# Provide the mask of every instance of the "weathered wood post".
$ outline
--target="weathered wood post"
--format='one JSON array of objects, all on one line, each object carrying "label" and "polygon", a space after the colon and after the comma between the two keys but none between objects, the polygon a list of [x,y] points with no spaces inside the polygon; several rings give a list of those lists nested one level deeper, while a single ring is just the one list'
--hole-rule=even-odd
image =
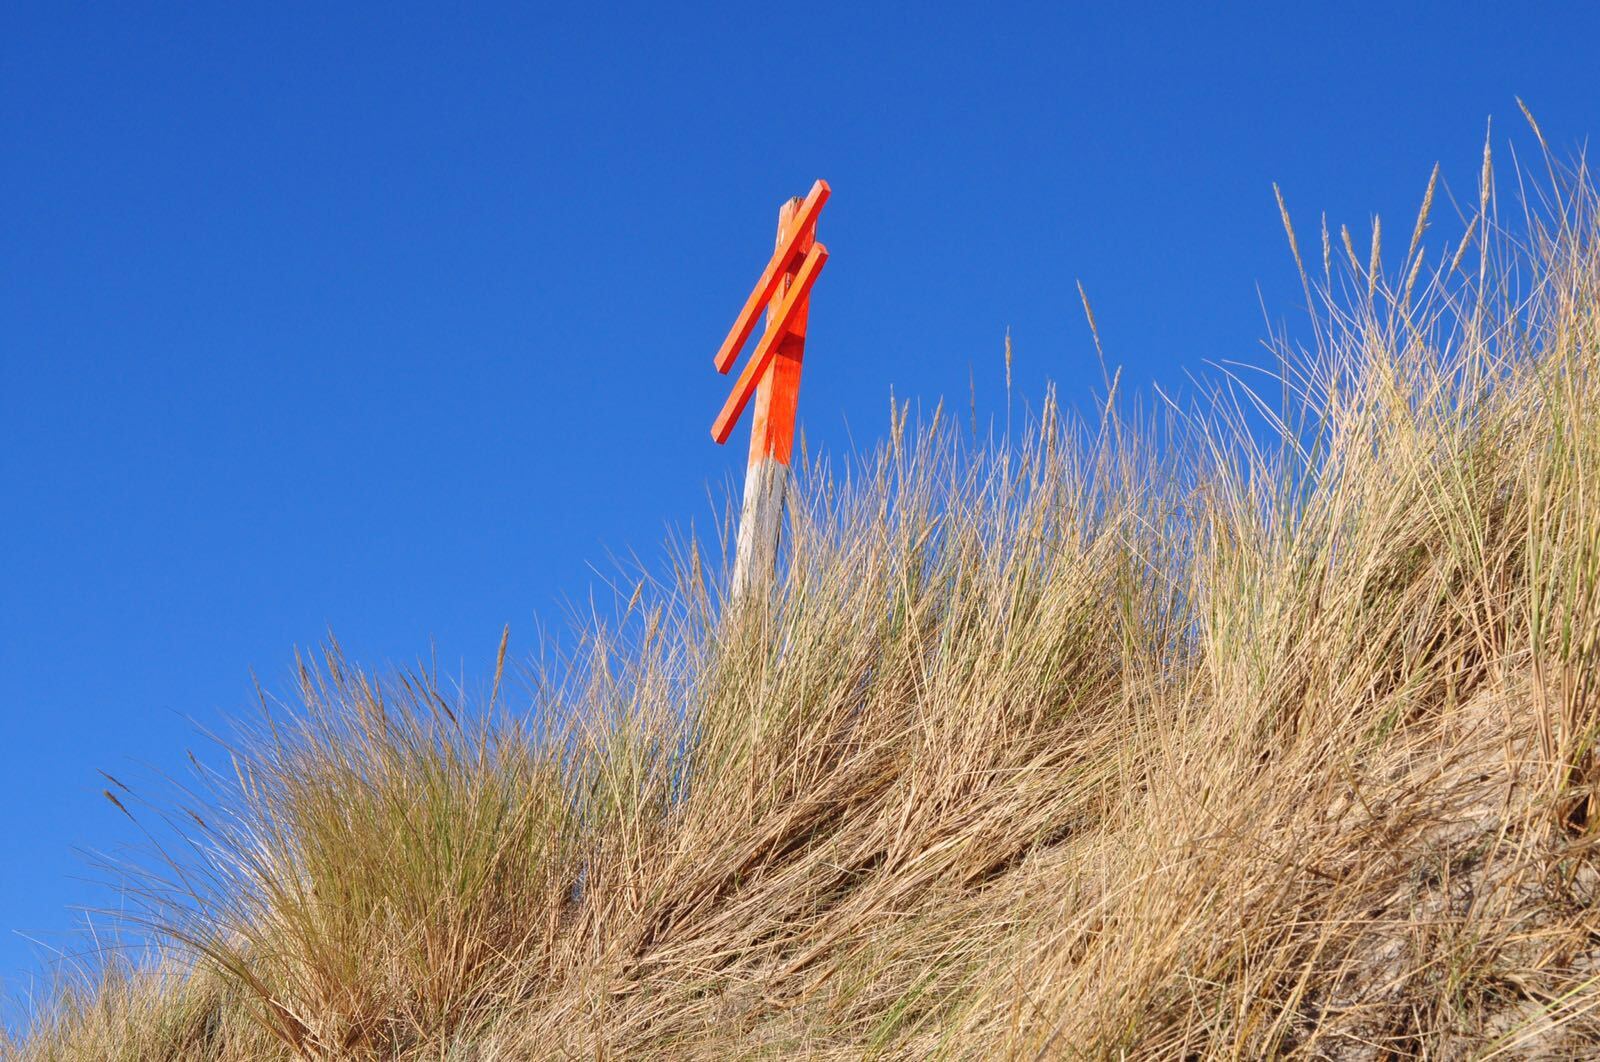
[{"label": "weathered wood post", "polygon": [[790,467],[799,385],[804,356],[810,289],[827,258],[826,247],[814,239],[817,215],[830,192],[826,182],[818,181],[805,199],[793,198],[781,207],[774,255],[715,359],[718,371],[727,372],[753,329],[762,306],[767,308],[767,328],[711,430],[717,443],[725,442],[748,400],[755,397],[750,446],[737,539],[735,563],[731,591],[735,601],[768,584],[775,570],[785,503],[791,477]]},{"label": "weathered wood post", "polygon": [[[733,598],[740,599],[755,585],[768,579],[775,570],[785,504],[791,473],[792,438],[804,350],[808,307],[802,306],[778,342],[771,368],[762,376],[756,392],[732,586]],[[797,197],[786,202],[780,210],[775,250],[781,248],[802,200]],[[797,259],[783,273],[774,297],[780,304],[800,266]],[[802,234],[795,253],[804,255],[815,241],[813,231]],[[776,319],[777,306],[768,304],[768,325]]]}]

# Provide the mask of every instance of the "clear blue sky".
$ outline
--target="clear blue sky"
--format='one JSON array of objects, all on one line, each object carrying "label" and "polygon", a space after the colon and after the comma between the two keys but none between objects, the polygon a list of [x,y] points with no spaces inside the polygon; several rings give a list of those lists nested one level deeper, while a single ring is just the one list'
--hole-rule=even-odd
[{"label": "clear blue sky", "polygon": [[37,959],[28,935],[59,946],[77,905],[111,902],[79,853],[136,839],[101,795],[97,767],[135,778],[181,770],[194,727],[250,708],[252,671],[282,689],[294,646],[315,644],[331,627],[363,663],[411,662],[437,644],[440,662],[482,677],[507,622],[517,651],[531,649],[537,616],[560,625],[563,601],[584,599],[614,551],[658,557],[666,530],[710,519],[709,498],[742,469],[744,436],[718,450],[706,429],[728,386],[709,359],[770,248],[778,203],[823,176],[835,188],[821,230],[834,255],[816,291],[800,417],[809,439],[837,450],[881,436],[888,394],[966,402],[970,365],[984,409],[1003,404],[1002,337],[1012,330],[1019,394],[1037,399],[1049,378],[1080,400],[1100,378],[1073,284],[1089,289],[1110,354],[1134,385],[1177,388],[1208,359],[1257,358],[1264,300],[1274,320],[1296,321],[1296,285],[1270,190],[1276,180],[1308,228],[1320,210],[1364,232],[1374,211],[1407,233],[1431,165],[1469,192],[1487,116],[1526,144],[1513,97],[1525,97],[1555,144],[1571,149],[1600,127],[1600,10],[1589,4],[1275,5],[1204,14],[1197,5],[740,4],[713,11],[677,5],[425,9],[408,6],[13,3],[0,14],[0,831],[0,986],[18,990]]}]

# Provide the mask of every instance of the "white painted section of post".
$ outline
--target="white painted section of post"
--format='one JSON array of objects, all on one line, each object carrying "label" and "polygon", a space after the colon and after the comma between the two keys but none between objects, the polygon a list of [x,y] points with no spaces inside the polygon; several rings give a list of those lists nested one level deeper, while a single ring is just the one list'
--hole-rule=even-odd
[{"label": "white painted section of post", "polygon": [[791,476],[790,467],[768,456],[752,462],[747,468],[738,533],[732,589],[732,596],[737,602],[753,591],[760,592],[769,584],[775,572],[786,496]]}]

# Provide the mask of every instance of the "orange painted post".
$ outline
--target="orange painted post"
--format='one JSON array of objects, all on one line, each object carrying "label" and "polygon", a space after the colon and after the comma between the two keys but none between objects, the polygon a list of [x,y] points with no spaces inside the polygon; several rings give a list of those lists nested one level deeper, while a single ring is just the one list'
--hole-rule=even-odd
[{"label": "orange painted post", "polygon": [[791,199],[781,207],[775,252],[716,356],[716,368],[726,374],[753,331],[760,309],[767,308],[767,324],[762,336],[713,425],[714,441],[724,443],[752,397],[751,440],[738,534],[732,593],[737,600],[771,576],[775,568],[785,501],[791,478],[790,469],[799,385],[804,356],[811,288],[827,259],[826,247],[814,239],[817,216],[831,189],[819,180],[805,199]]}]

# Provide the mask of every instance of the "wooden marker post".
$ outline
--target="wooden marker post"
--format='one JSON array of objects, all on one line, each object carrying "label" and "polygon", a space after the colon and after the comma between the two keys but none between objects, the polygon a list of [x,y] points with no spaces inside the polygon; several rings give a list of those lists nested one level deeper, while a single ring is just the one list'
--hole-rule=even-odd
[{"label": "wooden marker post", "polygon": [[767,309],[766,329],[712,427],[714,441],[724,444],[751,397],[755,397],[750,446],[737,541],[732,593],[736,601],[771,578],[775,568],[785,501],[791,476],[790,465],[811,288],[827,259],[827,249],[814,238],[817,217],[831,190],[819,179],[805,199],[790,199],[780,210],[775,252],[715,358],[717,371],[727,373],[752,332],[762,307]]}]

